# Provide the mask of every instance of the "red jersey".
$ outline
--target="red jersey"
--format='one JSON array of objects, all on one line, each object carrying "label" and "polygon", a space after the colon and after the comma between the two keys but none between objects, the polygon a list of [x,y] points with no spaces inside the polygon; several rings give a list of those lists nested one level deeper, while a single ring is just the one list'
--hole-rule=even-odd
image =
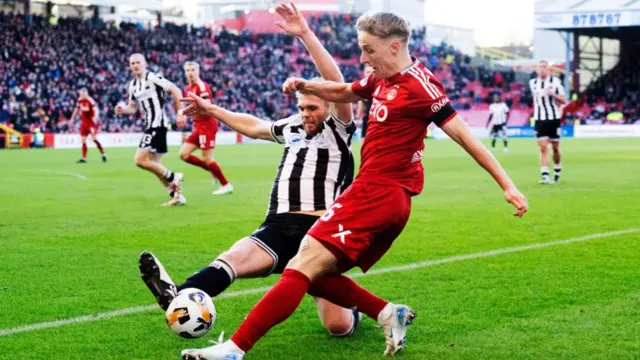
[{"label": "red jersey", "polygon": [[[208,84],[201,80],[196,83],[192,85],[187,86],[185,95],[191,92],[205,99],[213,100],[213,96],[211,88]],[[214,129],[217,133],[217,128],[218,126],[217,121],[214,117],[210,116],[198,116],[194,117],[195,128]]]},{"label": "red jersey", "polygon": [[88,125],[93,125],[94,123],[95,111],[96,103],[93,99],[89,97],[90,98],[80,99],[78,100],[77,107],[80,111],[81,115],[82,123]]},{"label": "red jersey", "polygon": [[442,85],[424,65],[414,58],[414,63],[409,68],[386,79],[377,79],[373,75],[351,84],[352,92],[365,99],[372,99],[372,105],[369,114],[367,133],[361,151],[361,166],[355,182],[401,186],[414,195],[420,194],[424,185],[424,169],[422,163],[424,144],[428,125],[432,122],[441,127],[457,114],[450,104]]}]

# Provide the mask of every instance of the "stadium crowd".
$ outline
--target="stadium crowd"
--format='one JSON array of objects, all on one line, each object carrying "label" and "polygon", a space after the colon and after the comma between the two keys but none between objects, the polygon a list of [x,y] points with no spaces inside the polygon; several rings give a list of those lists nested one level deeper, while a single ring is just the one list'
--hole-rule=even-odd
[{"label": "stadium crowd", "polygon": [[[128,55],[137,52],[145,53],[152,71],[158,72],[180,86],[184,87],[184,76],[181,64],[188,60],[201,62],[203,79],[211,84],[218,104],[231,110],[249,112],[259,117],[273,120],[287,116],[296,110],[294,99],[283,94],[279,87],[285,79],[293,74],[305,77],[316,76],[315,67],[300,42],[285,34],[252,34],[246,31],[235,33],[222,28],[215,32],[207,28],[194,28],[166,23],[161,27],[146,29],[138,24],[123,23],[118,26],[109,23],[82,21],[78,19],[60,19],[57,25],[51,25],[43,17],[33,16],[30,24],[23,16],[0,13],[0,43],[2,47],[0,67],[0,122],[5,122],[23,132],[31,132],[36,126],[49,132],[77,132],[78,122],[70,119],[80,88],[86,87],[93,98],[98,102],[103,131],[114,132],[140,131],[143,127],[139,116],[116,117],[114,111],[115,104],[126,100],[127,85],[131,77],[128,68]],[[471,65],[471,58],[448,44],[428,44],[424,28],[414,30],[411,39],[411,52],[431,69],[447,89],[453,105],[459,109],[470,109],[476,105],[489,103],[494,94],[503,95],[509,106],[530,107],[531,99],[527,86],[516,83],[514,71],[498,72]],[[346,80],[357,80],[362,74],[358,59],[360,52],[355,31],[356,15],[326,15],[310,17],[309,23],[326,47],[339,62]],[[597,96],[611,97],[626,94],[620,101],[637,105],[639,94],[626,91],[625,84],[632,78],[619,75],[614,82],[599,88],[605,93],[591,92]],[[173,109],[168,104],[167,111],[172,113]]]}]

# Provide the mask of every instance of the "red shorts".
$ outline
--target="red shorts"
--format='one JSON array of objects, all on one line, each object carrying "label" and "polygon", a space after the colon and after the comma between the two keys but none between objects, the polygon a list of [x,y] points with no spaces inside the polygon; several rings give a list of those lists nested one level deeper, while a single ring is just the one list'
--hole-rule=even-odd
[{"label": "red shorts", "polygon": [[80,135],[83,137],[89,136],[92,132],[93,130],[97,135],[98,129],[94,124],[86,124],[82,123],[80,127]]},{"label": "red shorts", "polygon": [[375,264],[388,250],[394,241],[400,234],[408,221],[411,208],[411,194],[402,187],[355,182],[336,201],[333,205],[314,225],[307,234],[318,240],[339,259],[341,269],[346,270],[354,266],[358,266],[365,272]]},{"label": "red shorts", "polygon": [[215,148],[216,132],[214,129],[201,129],[195,128],[193,132],[188,136],[185,142],[198,146],[201,150],[209,150]]}]

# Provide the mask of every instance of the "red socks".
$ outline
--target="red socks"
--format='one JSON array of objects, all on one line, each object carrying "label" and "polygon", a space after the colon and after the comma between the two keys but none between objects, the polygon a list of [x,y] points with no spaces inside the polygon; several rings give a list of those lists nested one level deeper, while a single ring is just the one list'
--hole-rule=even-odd
[{"label": "red socks", "polygon": [[101,154],[104,154],[104,151],[102,146],[100,142],[96,140],[94,140],[94,142],[99,150]]},{"label": "red socks", "polygon": [[190,155],[185,161],[190,164],[200,167],[207,171],[209,170],[207,166],[204,162],[204,161],[197,157],[192,155]]},{"label": "red socks", "polygon": [[82,159],[86,159],[87,153],[87,145],[88,144],[84,143],[82,145]]},{"label": "red socks", "polygon": [[309,280],[306,275],[296,270],[286,269],[283,273],[280,279],[273,288],[268,291],[252,310],[231,339],[240,349],[246,352],[250,350],[261,337],[262,337],[273,327],[291,316],[302,300],[309,286]]},{"label": "red socks", "polygon": [[223,173],[220,167],[217,162],[214,161],[208,165],[208,169],[214,177],[218,179],[220,182],[222,186],[229,184]]},{"label": "red socks", "polygon": [[343,275],[325,275],[315,280],[309,287],[308,293],[313,296],[320,297],[345,308],[355,308],[376,321],[379,314],[389,302],[377,297],[356,283],[351,279]]},{"label": "red socks", "polygon": [[210,172],[212,175],[214,177],[220,181],[221,185],[225,186],[228,182],[223,173],[220,167],[217,162],[213,162],[208,165],[201,159],[195,156],[191,155],[184,161],[190,164],[203,168],[206,171]]}]

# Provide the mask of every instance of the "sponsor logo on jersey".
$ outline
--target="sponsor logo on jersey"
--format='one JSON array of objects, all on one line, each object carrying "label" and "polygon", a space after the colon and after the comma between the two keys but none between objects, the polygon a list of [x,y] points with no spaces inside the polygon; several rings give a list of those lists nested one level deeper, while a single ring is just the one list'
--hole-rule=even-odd
[{"label": "sponsor logo on jersey", "polygon": [[445,106],[449,101],[450,100],[446,97],[431,105],[431,109],[432,113],[436,113],[440,111],[444,105]]},{"label": "sponsor logo on jersey", "polygon": [[393,89],[389,91],[387,95],[387,100],[390,101],[394,100],[397,96],[398,95],[398,91],[395,89]]},{"label": "sponsor logo on jersey", "polygon": [[287,142],[290,146],[294,146],[299,144],[302,142],[302,138],[301,136],[297,134],[294,134],[289,137],[288,136]]}]

